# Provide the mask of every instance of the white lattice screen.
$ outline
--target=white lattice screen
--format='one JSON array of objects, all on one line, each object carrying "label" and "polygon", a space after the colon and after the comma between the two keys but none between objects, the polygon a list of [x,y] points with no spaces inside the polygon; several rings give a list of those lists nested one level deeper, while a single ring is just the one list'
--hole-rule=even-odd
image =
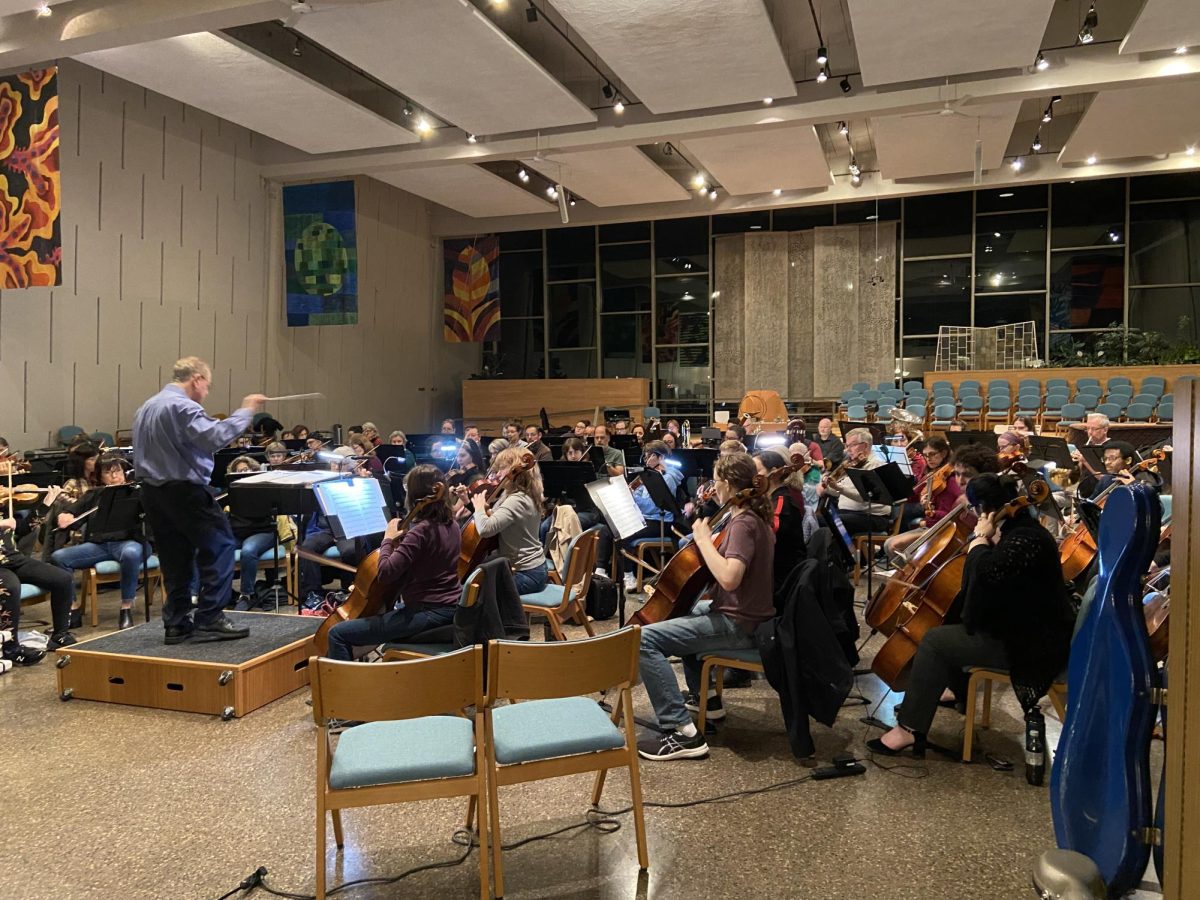
[{"label": "white lattice screen", "polygon": [[1000,326],[980,328],[965,326],[940,326],[937,345],[935,368],[940,371],[958,371],[978,369],[1010,370],[1035,367],[1040,364],[1037,345],[1037,324],[1033,320]]}]

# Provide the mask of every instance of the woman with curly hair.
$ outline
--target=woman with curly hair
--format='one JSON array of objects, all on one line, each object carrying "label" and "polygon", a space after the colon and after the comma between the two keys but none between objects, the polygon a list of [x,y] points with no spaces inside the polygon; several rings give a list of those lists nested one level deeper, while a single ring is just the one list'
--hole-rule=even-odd
[{"label": "woman with curly hair", "polygon": [[[530,594],[543,590],[547,584],[546,556],[539,535],[544,496],[541,474],[536,465],[514,476],[496,503],[489,507],[484,492],[472,494],[470,500],[474,510],[473,520],[481,538],[498,537],[499,552],[507,558],[513,569],[513,575],[519,594]],[[491,464],[491,475],[501,478],[520,463],[529,452],[523,448],[510,447],[497,454]]]}]

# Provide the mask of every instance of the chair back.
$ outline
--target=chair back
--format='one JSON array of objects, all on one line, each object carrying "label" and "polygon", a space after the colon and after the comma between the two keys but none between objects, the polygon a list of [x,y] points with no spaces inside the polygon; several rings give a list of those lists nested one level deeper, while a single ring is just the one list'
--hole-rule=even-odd
[{"label": "chair back", "polygon": [[469,573],[464,581],[457,606],[460,608],[471,609],[479,602],[479,595],[486,581],[486,574],[481,567],[477,567]]},{"label": "chair back", "polygon": [[878,402],[882,394],[877,390],[867,390],[862,392],[862,398],[867,405],[879,403]]},{"label": "chair back", "polygon": [[466,706],[484,706],[482,647],[472,646],[451,653],[410,661],[379,663],[342,662],[318,657],[310,657],[309,668],[314,720],[320,726],[329,718],[357,721],[394,720],[461,712]]},{"label": "chair back", "polygon": [[643,421],[647,421],[652,418],[661,418],[661,414],[658,407],[650,406],[643,407]]},{"label": "chair back", "polygon": [[852,384],[851,389],[857,393],[860,394],[870,389],[870,384],[866,382],[857,382]]},{"label": "chair back", "polygon": [[529,700],[571,697],[617,688],[624,689],[637,683],[640,643],[640,626],[629,626],[603,636],[563,642],[534,643],[517,641],[490,641],[488,648],[488,671],[489,699]]},{"label": "chair back", "polygon": [[909,381],[903,381],[902,388],[906,393],[910,394],[915,390],[923,389],[923,382],[911,380]]},{"label": "chair back", "polygon": [[112,435],[106,432],[96,431],[90,435],[91,440],[99,446],[110,447],[115,446],[115,441]]},{"label": "chair back", "polygon": [[847,407],[846,415],[848,419],[855,421],[864,421],[867,417],[867,413],[864,405],[852,405]]},{"label": "chair back", "polygon": [[1173,402],[1164,402],[1159,405],[1157,413],[1157,418],[1161,421],[1173,421]]},{"label": "chair back", "polygon": [[979,412],[983,407],[984,401],[979,395],[967,396],[961,398],[961,406],[964,411],[969,412]]},{"label": "chair back", "polygon": [[1129,421],[1148,421],[1153,412],[1153,407],[1147,403],[1132,403],[1127,408],[1126,415]]},{"label": "chair back", "polygon": [[562,578],[565,595],[573,586],[577,586],[577,597],[584,598],[588,591],[596,563],[600,526],[594,526],[574,537],[568,546]]},{"label": "chair back", "polygon": [[1111,420],[1117,419],[1122,415],[1123,411],[1122,405],[1116,403],[1106,402],[1098,405],[1096,409],[1097,412],[1106,416]]},{"label": "chair back", "polygon": [[957,408],[954,404],[939,404],[934,407],[934,416],[935,420],[944,421],[952,420],[955,416],[957,412]]},{"label": "chair back", "polygon": [[58,429],[57,435],[57,439],[60,445],[65,446],[69,444],[71,440],[84,431],[82,428],[76,425],[64,425]]},{"label": "chair back", "polygon": [[949,381],[943,380],[933,381],[930,387],[935,392],[939,390],[939,389],[946,390],[953,392],[953,387]]},{"label": "chair back", "polygon": [[1087,412],[1085,405],[1077,403],[1068,403],[1061,406],[1060,413],[1063,418],[1070,421],[1082,420]]}]

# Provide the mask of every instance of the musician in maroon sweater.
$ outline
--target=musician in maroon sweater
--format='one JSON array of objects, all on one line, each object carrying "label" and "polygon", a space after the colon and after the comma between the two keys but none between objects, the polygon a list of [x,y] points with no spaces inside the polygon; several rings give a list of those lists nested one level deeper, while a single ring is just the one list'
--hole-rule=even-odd
[{"label": "musician in maroon sweater", "polygon": [[461,590],[457,574],[461,532],[453,519],[443,473],[433,465],[418,465],[404,479],[409,510],[436,492],[438,484],[442,485],[443,499],[429,503],[416,513],[409,528],[401,535],[399,518],[389,522],[379,553],[377,580],[391,590],[397,603],[379,615],[341,622],[330,629],[328,657],[337,660],[352,660],[355,647],[410,640],[422,632],[451,623]]}]

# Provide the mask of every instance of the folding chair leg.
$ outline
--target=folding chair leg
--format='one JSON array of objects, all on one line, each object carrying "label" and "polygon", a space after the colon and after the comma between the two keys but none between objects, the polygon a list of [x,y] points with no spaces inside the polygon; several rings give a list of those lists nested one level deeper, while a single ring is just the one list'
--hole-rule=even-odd
[{"label": "folding chair leg", "polygon": [[96,576],[94,574],[90,580],[89,592],[90,619],[92,627],[97,627],[98,623],[98,589]]},{"label": "folding chair leg", "polygon": [[593,808],[598,807],[606,779],[608,769],[602,769],[597,772],[591,799],[591,804]]},{"label": "folding chair leg", "polygon": [[[487,813],[488,826],[490,830],[494,891],[497,898],[504,897],[504,881],[502,851],[502,831],[499,810],[498,787],[494,776],[497,768],[494,752],[494,733],[489,719],[487,723],[485,738],[487,745],[488,772],[487,781],[488,806]],[[481,810],[481,820],[483,815]]]},{"label": "folding chair leg", "polygon": [[578,618],[582,621],[584,629],[589,637],[595,637],[595,631],[592,623],[586,612],[586,606],[580,601],[576,599],[575,604],[578,611]]},{"label": "folding chair leg", "polygon": [[336,847],[340,850],[344,848],[344,837],[341,816],[341,810],[336,808],[331,810],[331,814],[333,822],[335,841]]},{"label": "folding chair leg", "polygon": [[965,764],[971,762],[973,745],[976,709],[977,683],[977,675],[971,674],[968,684],[965,708],[965,719],[966,725],[963,742],[962,760]]},{"label": "folding chair leg", "polygon": [[552,633],[557,641],[566,641],[567,639],[559,621],[557,614],[550,610],[546,610],[546,617],[551,628]]}]

